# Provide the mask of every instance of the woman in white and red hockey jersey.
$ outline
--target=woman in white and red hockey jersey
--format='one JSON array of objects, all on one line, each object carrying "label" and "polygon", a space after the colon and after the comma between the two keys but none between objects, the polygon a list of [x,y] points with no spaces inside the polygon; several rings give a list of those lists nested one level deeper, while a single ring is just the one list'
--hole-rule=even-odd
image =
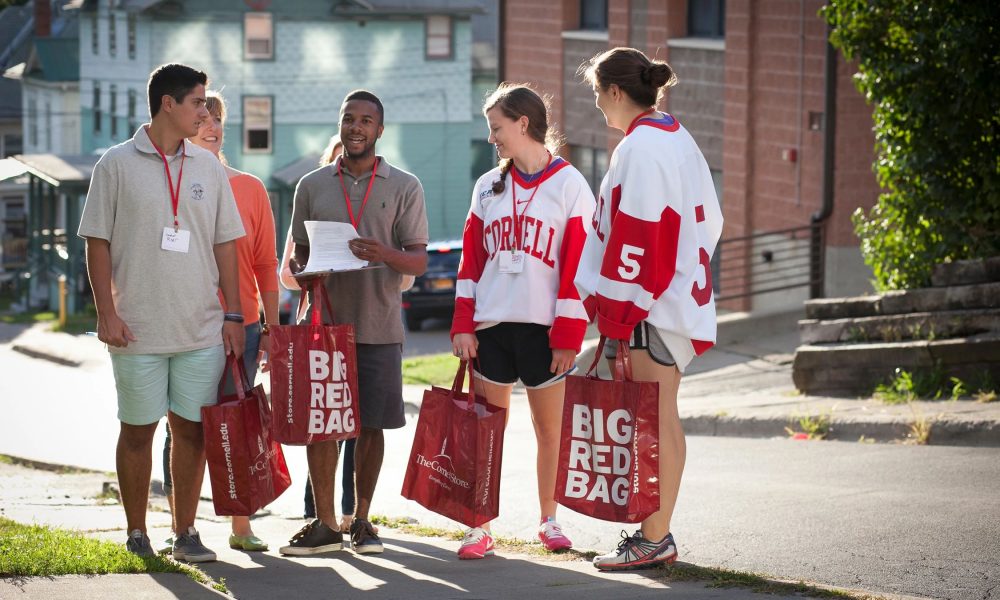
[{"label": "woman in white and red hockey jersey", "polygon": [[[597,104],[609,126],[623,131],[626,135],[613,152],[576,278],[580,294],[603,335],[612,340],[629,340],[635,379],[659,382],[659,510],[642,522],[640,530],[621,540],[617,548],[593,560],[600,570],[632,569],[673,562],[678,554],[669,528],[685,463],[686,445],[677,407],[677,393],[681,375],[688,363],[715,343],[716,317],[709,262],[722,231],[722,217],[708,165],[690,134],[671,115],[655,110],[663,90],[677,82],[671,67],[664,62],[652,61],[639,50],[615,47],[582,64],[580,72],[593,87]],[[611,342],[605,356],[613,358],[619,342]]]},{"label": "woman in white and red hockey jersey", "polygon": [[[574,360],[581,347],[587,325],[586,313],[573,282],[595,199],[584,177],[567,162],[551,153],[558,145],[549,126],[545,100],[527,86],[503,84],[485,101],[484,111],[490,130],[489,142],[495,144],[501,165],[481,176],[474,187],[470,209],[464,230],[463,255],[458,274],[455,311],[451,330],[454,354],[464,359],[478,358],[475,384],[491,404],[509,408],[512,385],[520,378],[526,388],[538,445],[536,465],[540,508],[539,538],[549,551],[568,549],[572,545],[555,520],[556,504],[554,497],[566,372],[574,368]],[[493,541],[488,524],[468,531],[458,552],[460,558],[475,559],[492,553]]]}]

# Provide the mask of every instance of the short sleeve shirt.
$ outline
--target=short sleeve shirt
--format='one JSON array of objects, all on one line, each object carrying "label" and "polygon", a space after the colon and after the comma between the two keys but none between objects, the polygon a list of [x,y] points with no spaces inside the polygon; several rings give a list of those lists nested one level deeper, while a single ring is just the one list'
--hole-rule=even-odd
[{"label": "short sleeve shirt", "polygon": [[163,354],[202,349],[222,343],[223,310],[218,297],[219,275],[213,246],[244,236],[244,230],[224,167],[213,154],[185,140],[176,155],[168,158],[174,186],[180,185],[177,220],[180,229],[191,232],[188,252],[165,251],[161,246],[165,226],[173,228],[173,210],[163,161],[142,126],[132,139],[108,150],[95,166],[78,233],[83,238],[99,238],[109,241],[112,267],[112,295],[117,313],[137,339],[124,348],[109,348],[111,352],[125,354]]},{"label": "short sleeve shirt", "polygon": [[[392,166],[380,155],[369,199],[362,214],[361,208],[372,173],[356,178],[346,169],[341,170],[355,219],[360,237],[372,238],[396,249],[428,244],[428,225],[422,186],[414,175]],[[387,268],[332,274],[326,280],[336,323],[353,323],[358,343],[375,344],[391,344],[404,342],[401,314],[400,272]],[[292,238],[296,244],[309,245],[304,222],[311,220],[322,221],[351,222],[338,173],[342,159],[338,158],[333,164],[319,168],[303,177],[296,188],[292,221]]]}]

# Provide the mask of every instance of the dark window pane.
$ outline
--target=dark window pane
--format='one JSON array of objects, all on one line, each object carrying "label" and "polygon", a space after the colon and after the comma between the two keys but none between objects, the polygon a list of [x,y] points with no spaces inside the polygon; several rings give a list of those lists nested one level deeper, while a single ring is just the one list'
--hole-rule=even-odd
[{"label": "dark window pane", "polygon": [[581,0],[580,5],[580,13],[581,17],[580,24],[581,29],[590,30],[607,30],[608,20],[608,4],[607,0]]},{"label": "dark window pane", "polygon": [[724,0],[688,0],[688,35],[694,37],[723,38],[725,33],[724,23],[725,13],[725,5]]},{"label": "dark window pane", "polygon": [[248,148],[253,149],[269,149],[269,130],[259,130],[251,129],[247,131],[248,141]]}]

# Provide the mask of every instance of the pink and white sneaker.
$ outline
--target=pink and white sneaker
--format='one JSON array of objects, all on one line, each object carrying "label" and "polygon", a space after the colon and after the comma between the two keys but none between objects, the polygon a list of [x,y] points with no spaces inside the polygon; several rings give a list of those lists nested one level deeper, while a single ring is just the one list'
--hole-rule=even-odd
[{"label": "pink and white sneaker", "polygon": [[494,538],[489,532],[482,528],[478,527],[467,530],[464,538],[458,552],[459,559],[481,559],[487,556],[494,554]]},{"label": "pink and white sneaker", "polygon": [[572,542],[562,531],[561,526],[555,521],[554,517],[549,517],[539,525],[538,532],[538,536],[544,548],[551,552],[566,550],[572,547]]}]

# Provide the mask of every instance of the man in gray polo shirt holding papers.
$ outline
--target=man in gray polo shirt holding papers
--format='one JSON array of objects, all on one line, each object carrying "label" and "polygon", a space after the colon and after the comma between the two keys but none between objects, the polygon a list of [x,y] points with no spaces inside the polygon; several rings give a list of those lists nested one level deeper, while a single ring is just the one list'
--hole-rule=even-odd
[{"label": "man in gray polo shirt holding papers", "polygon": [[[428,227],[422,187],[415,176],[390,165],[383,157],[375,155],[375,145],[383,131],[384,111],[381,101],[372,93],[361,89],[347,94],[340,111],[340,138],[344,145],[344,154],[333,163],[311,172],[300,181],[295,193],[291,231],[295,246],[292,262],[292,273],[301,272],[308,261],[310,247],[305,221],[332,221],[352,224],[361,236],[348,242],[352,254],[375,268],[326,275],[325,283],[338,323],[353,323],[356,333],[361,430],[355,450],[357,506],[350,532],[354,551],[361,554],[381,553],[384,547],[367,518],[384,454],[383,430],[405,426],[402,395],[401,356],[403,337],[400,285],[403,275],[420,275],[426,270]],[[291,555],[311,555],[342,549],[343,539],[334,513],[333,484],[337,461],[337,442],[327,441],[306,447],[318,519],[306,524],[280,552]]]}]

